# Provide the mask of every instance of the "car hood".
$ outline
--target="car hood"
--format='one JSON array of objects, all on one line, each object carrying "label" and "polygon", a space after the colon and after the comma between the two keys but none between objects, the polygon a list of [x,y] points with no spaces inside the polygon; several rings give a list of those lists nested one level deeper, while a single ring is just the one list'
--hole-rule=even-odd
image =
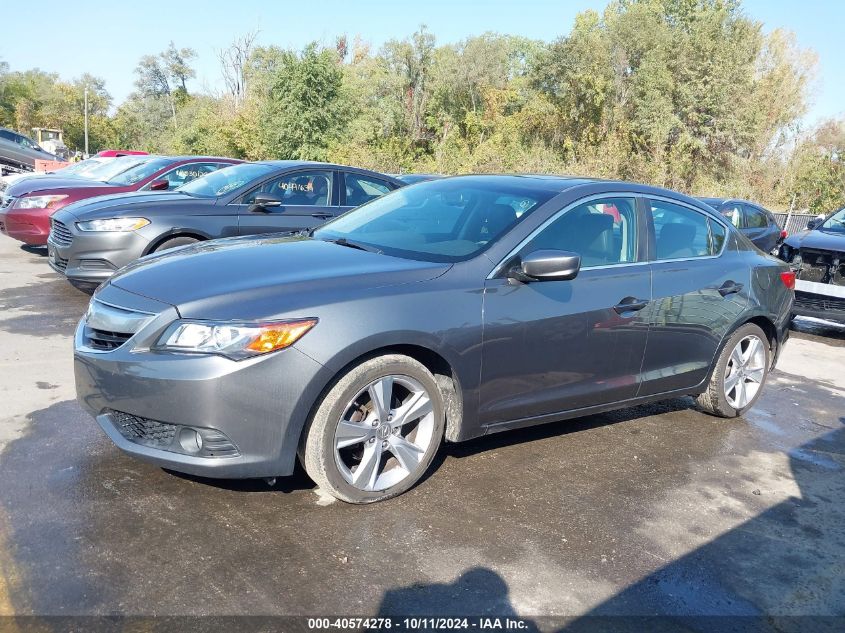
[{"label": "car hood", "polygon": [[27,178],[12,184],[7,191],[7,195],[17,197],[43,192],[47,193],[64,189],[102,188],[107,189],[116,186],[100,181],[76,177],[50,177],[46,176],[37,178]]},{"label": "car hood", "polygon": [[786,244],[792,248],[808,248],[826,250],[845,251],[845,233],[841,232],[829,231],[821,229],[815,229],[801,232],[791,236],[786,240]]},{"label": "car hood", "polygon": [[431,279],[446,272],[451,264],[423,262],[374,253],[300,236],[274,236],[268,235],[215,240],[147,256],[122,269],[111,279],[110,284],[127,291],[176,306],[183,317],[207,319],[260,319],[283,315],[290,310],[334,303],[346,296],[359,296],[364,290]]},{"label": "car hood", "polygon": [[[159,208],[163,205],[170,207],[174,204],[187,203],[203,203],[206,199],[195,198],[183,193],[149,192],[138,193],[130,192],[104,195],[91,199],[85,199],[65,206],[60,213],[66,217],[71,216],[77,220],[118,217],[128,214],[135,214],[141,211],[147,212],[151,209]],[[215,199],[208,199],[208,203],[214,205]],[[61,218],[57,214],[57,220]]]}]

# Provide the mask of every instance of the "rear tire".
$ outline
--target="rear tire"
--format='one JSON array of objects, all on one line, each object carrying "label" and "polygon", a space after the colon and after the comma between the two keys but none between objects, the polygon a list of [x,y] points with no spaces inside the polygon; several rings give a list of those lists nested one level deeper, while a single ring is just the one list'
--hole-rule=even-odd
[{"label": "rear tire", "polygon": [[169,239],[166,240],[157,246],[152,252],[158,252],[182,246],[193,244],[199,241],[197,238],[183,236]]},{"label": "rear tire", "polygon": [[394,497],[410,489],[428,469],[439,447],[445,424],[445,408],[442,395],[431,372],[416,360],[400,354],[388,354],[370,359],[349,370],[324,397],[306,431],[301,457],[306,471],[318,486],[340,500],[357,504],[366,504]]},{"label": "rear tire", "polygon": [[741,415],[754,405],[762,392],[769,371],[771,352],[769,341],[762,329],[752,323],[747,323],[736,330],[731,336],[720,354],[712,374],[706,391],[697,397],[697,402],[704,411],[720,417],[730,418]]}]

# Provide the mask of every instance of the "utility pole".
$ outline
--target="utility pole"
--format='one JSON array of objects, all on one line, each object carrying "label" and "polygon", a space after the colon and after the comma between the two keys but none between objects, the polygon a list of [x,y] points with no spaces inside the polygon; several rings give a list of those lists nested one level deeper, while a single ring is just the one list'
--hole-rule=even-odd
[{"label": "utility pole", "polygon": [[87,86],[84,90],[84,154],[85,158],[89,158],[89,151],[88,128],[88,90]]}]

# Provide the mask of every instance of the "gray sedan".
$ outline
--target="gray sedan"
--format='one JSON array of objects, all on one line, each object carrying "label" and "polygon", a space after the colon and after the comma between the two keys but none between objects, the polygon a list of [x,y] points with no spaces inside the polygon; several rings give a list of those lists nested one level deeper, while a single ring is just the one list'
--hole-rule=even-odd
[{"label": "gray sedan", "polygon": [[50,265],[79,289],[91,291],[121,267],[145,255],[209,239],[272,232],[293,232],[315,227],[339,214],[404,185],[389,176],[351,167],[303,161],[268,161],[235,165],[195,179],[172,192],[158,193],[143,192],[103,196],[69,205],[53,215],[48,245]]},{"label": "gray sedan", "polygon": [[303,236],[223,239],[151,256],[125,268],[97,291],[75,335],[75,367],[78,398],[121,450],[169,469],[211,477],[272,477],[292,474],[297,454],[311,477],[326,491],[347,502],[366,503],[392,497],[410,488],[425,473],[442,441],[457,442],[484,435],[687,394],[696,396],[701,407],[717,416],[738,416],[754,404],[787,337],[795,277],[786,264],[759,252],[711,207],[671,191],[628,183],[531,176],[466,176],[419,183],[379,198]]}]

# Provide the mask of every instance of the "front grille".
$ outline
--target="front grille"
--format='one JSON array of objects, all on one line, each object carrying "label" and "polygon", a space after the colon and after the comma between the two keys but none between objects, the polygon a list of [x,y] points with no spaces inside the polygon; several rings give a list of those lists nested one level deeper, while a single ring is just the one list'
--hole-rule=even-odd
[{"label": "front grille", "polygon": [[56,244],[62,246],[71,246],[73,239],[73,235],[66,225],[61,222],[56,220],[51,220],[51,228],[50,239]]},{"label": "front grille", "polygon": [[169,447],[173,442],[178,426],[120,412],[114,412],[111,417],[118,431],[127,439],[136,443],[161,448]]},{"label": "front grille", "polygon": [[[113,424],[123,437],[134,443],[171,452],[206,457],[236,457],[240,455],[239,450],[226,435],[214,429],[193,427],[162,422],[155,420],[118,411],[110,411],[109,416]],[[186,436],[191,437],[197,435],[201,437],[201,445],[182,439]]]},{"label": "front grille", "polygon": [[154,315],[144,312],[140,312],[106,304],[93,298],[84,319],[84,325],[82,336],[85,347],[92,350],[108,352],[120,347],[132,338]]},{"label": "front grille", "polygon": [[799,291],[795,291],[795,305],[799,307],[828,311],[840,311],[845,313],[845,298],[841,298],[821,295]]},{"label": "front grille", "polygon": [[110,351],[118,348],[131,338],[132,334],[128,333],[113,332],[92,328],[85,325],[84,332],[85,344],[92,349],[103,351]]}]

